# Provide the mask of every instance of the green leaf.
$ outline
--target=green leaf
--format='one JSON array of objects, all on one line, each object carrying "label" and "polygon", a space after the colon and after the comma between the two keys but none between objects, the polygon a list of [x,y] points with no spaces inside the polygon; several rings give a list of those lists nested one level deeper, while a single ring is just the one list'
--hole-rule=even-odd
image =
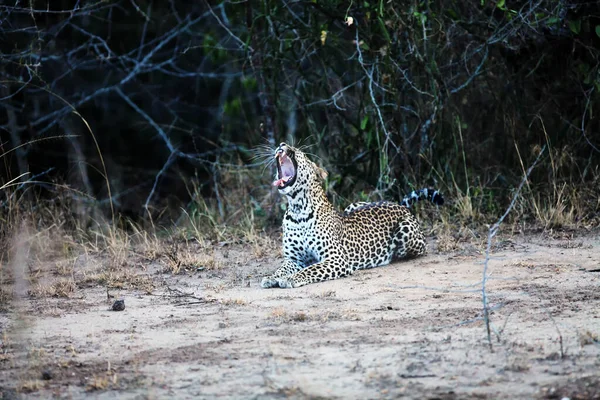
[{"label": "green leaf", "polygon": [[382,18],[380,17],[378,17],[380,28],[385,38],[388,43],[391,43],[391,37],[390,37],[386,26]]},{"label": "green leaf", "polygon": [[239,115],[240,112],[242,107],[241,99],[238,96],[230,101],[226,101],[223,106],[223,113],[230,116]]},{"label": "green leaf", "polygon": [[256,89],[257,85],[257,81],[255,78],[251,77],[245,77],[241,79],[242,86],[246,89],[248,90],[252,90]]},{"label": "green leaf", "polygon": [[549,18],[546,23],[548,25],[555,25],[559,22],[559,18],[553,17],[551,18]]},{"label": "green leaf", "polygon": [[451,19],[456,20],[460,19],[459,18],[459,16],[455,10],[451,9],[450,9],[448,10],[447,11],[448,16],[449,15]]},{"label": "green leaf", "polygon": [[581,21],[579,20],[575,20],[577,21],[569,21],[568,24],[571,31],[576,34],[580,34],[579,33],[581,29]]},{"label": "green leaf", "polygon": [[599,37],[600,37],[600,25],[596,25],[595,30],[596,35]]},{"label": "green leaf", "polygon": [[497,8],[503,10],[505,10],[506,9],[505,4],[505,0],[499,0],[497,4],[496,5]]},{"label": "green leaf", "polygon": [[361,121],[360,125],[360,129],[363,130],[366,128],[368,121],[369,117],[367,116],[365,116]]}]

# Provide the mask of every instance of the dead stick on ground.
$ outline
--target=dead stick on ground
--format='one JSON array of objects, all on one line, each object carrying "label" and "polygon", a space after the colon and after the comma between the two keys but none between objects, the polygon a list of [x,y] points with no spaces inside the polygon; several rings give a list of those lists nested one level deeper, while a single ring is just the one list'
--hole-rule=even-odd
[{"label": "dead stick on ground", "polygon": [[489,263],[492,239],[496,235],[499,228],[502,223],[514,206],[522,188],[527,181],[530,174],[533,169],[537,164],[545,150],[546,145],[544,145],[533,164],[529,168],[518,187],[509,206],[497,222],[489,229],[483,271],[482,284],[482,288],[481,290],[482,294],[483,312],[487,335],[488,344],[491,350],[493,350],[491,338],[491,334],[489,316],[489,310],[487,300],[486,288],[488,264]]},{"label": "dead stick on ground", "polygon": [[174,289],[170,287],[167,287],[168,292],[170,297],[183,298],[189,298],[194,299],[200,301],[206,301],[204,298],[195,296],[191,293],[187,293],[182,291],[178,289]]}]

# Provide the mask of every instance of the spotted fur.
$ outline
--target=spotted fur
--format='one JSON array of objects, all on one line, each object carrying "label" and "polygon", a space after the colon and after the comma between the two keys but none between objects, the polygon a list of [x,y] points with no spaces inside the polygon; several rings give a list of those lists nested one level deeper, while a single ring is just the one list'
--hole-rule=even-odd
[{"label": "spotted fur", "polygon": [[322,180],[326,175],[325,171],[309,160],[303,152],[281,142],[275,153],[279,173],[274,184],[287,197],[288,207],[283,220],[283,264],[273,274],[262,279],[261,286],[265,288],[279,287],[290,288],[331,279],[335,279],[351,274],[356,270],[386,265],[395,259],[420,256],[426,253],[426,242],[418,222],[407,207],[423,197],[439,205],[444,204],[440,192],[428,189],[413,192],[404,198],[400,204],[390,202],[356,203],[349,206],[340,214],[328,200],[322,187]]}]

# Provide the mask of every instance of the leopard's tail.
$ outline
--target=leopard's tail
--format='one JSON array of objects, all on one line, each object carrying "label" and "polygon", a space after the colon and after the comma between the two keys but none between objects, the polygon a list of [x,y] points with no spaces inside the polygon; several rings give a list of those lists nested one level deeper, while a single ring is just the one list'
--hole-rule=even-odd
[{"label": "leopard's tail", "polygon": [[415,203],[422,199],[426,199],[439,206],[444,205],[444,199],[442,195],[439,191],[429,188],[424,188],[424,189],[413,191],[404,197],[400,203],[400,204],[409,208]]}]

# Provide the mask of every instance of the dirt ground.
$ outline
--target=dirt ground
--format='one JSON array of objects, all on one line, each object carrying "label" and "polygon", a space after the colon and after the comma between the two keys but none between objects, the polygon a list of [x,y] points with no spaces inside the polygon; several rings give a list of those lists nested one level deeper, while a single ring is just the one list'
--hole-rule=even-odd
[{"label": "dirt ground", "polygon": [[[600,244],[597,233],[557,238],[541,233],[515,236],[498,241],[490,261],[487,288],[491,309],[492,349],[488,345],[482,314],[481,285],[483,256],[478,246],[465,246],[453,252],[440,253],[433,239],[428,256],[356,273],[352,277],[291,289],[261,289],[260,277],[276,269],[281,259],[247,245],[233,244],[186,248],[191,253],[209,252],[210,265],[194,265],[181,273],[165,272],[165,262],[131,253],[123,266],[153,289],[118,287],[106,291],[106,285],[77,283],[64,297],[58,289],[46,296],[23,295],[0,313],[1,344],[0,365],[0,399],[34,398],[197,398],[270,399],[289,398],[338,399],[397,398],[434,399],[505,398],[600,399],[600,271]],[[81,255],[74,258],[74,282],[84,282],[86,265],[104,263],[102,255]],[[124,298],[126,307],[122,312],[109,310],[114,299]]]}]

